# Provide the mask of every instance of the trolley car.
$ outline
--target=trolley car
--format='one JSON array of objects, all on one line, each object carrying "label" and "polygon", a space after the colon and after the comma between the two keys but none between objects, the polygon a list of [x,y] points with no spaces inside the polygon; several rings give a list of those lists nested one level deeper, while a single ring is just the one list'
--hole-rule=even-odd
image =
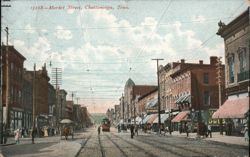
[{"label": "trolley car", "polygon": [[108,118],[104,118],[102,121],[102,131],[104,132],[107,131],[105,132],[110,132],[110,120]]}]

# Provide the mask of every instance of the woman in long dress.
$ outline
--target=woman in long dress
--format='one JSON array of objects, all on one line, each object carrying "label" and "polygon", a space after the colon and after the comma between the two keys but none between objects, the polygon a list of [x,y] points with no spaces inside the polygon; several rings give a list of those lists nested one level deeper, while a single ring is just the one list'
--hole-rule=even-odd
[{"label": "woman in long dress", "polygon": [[244,133],[245,141],[249,141],[249,131],[247,125],[244,130]]},{"label": "woman in long dress", "polygon": [[17,145],[20,141],[19,142],[20,134],[20,129],[18,129],[14,132],[15,134],[15,139]]}]

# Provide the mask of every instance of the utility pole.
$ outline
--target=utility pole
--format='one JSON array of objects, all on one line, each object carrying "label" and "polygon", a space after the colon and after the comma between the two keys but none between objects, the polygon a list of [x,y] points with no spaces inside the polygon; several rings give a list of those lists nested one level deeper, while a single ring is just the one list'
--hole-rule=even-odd
[{"label": "utility pole", "polygon": [[[32,109],[32,123],[33,121],[32,128],[32,134],[34,130],[35,130],[36,124],[35,126],[36,120],[36,64],[34,64],[33,80],[33,89],[32,94],[33,98],[32,102],[33,100]],[[34,136],[32,135],[32,143],[34,143]],[[37,127],[37,131],[39,131],[39,130]]]},{"label": "utility pole", "polygon": [[72,101],[72,103],[74,99],[73,99],[75,95],[76,92],[77,94],[77,91],[72,91],[71,93]]},{"label": "utility pole", "polygon": [[2,89],[3,85],[2,87],[3,82],[2,84],[3,78],[3,71],[2,73],[3,69],[2,66],[3,68],[3,61],[2,57],[3,59],[2,54],[2,48],[0,52],[1,53],[0,56],[0,69],[1,67],[0,71],[1,69],[0,74],[0,78],[1,76],[0,81],[0,102],[1,114],[0,112],[1,116],[0,114],[1,118],[1,125],[0,123],[1,127],[1,139],[0,143],[3,144],[3,131],[4,133],[3,128],[3,106],[2,93]]},{"label": "utility pole", "polygon": [[[218,81],[217,79],[218,86],[219,100],[219,108],[220,108],[222,103],[221,94],[221,79],[222,75],[221,77],[222,68],[221,63],[222,65],[221,58],[222,57],[218,57],[217,59],[217,63],[216,66],[217,64],[216,70],[217,68],[217,77]],[[223,130],[222,119],[219,119],[220,130],[220,134],[223,135]]]},{"label": "utility pole", "polygon": [[159,77],[159,65],[158,64],[159,60],[163,60],[165,59],[161,59],[157,58],[158,59],[153,59],[151,60],[156,60],[157,62],[157,75],[158,89],[158,122],[159,134],[161,134],[161,127],[160,129],[161,123],[161,118],[160,113],[161,109],[160,100],[160,92]]},{"label": "utility pole", "polygon": [[[121,108],[122,114],[121,112],[122,116],[122,121],[124,125],[124,97],[122,93],[121,102]],[[123,125],[122,126],[123,128]]]},{"label": "utility pole", "polygon": [[76,97],[77,103],[78,106],[78,102],[80,99],[80,97]]},{"label": "utility pole", "polygon": [[8,61],[9,63],[8,50],[9,47],[8,42],[9,30],[7,26],[5,29],[7,39],[6,37],[6,115],[5,113],[6,121],[6,128],[4,129],[8,129],[10,127],[9,124],[9,65]]},{"label": "utility pole", "polygon": [[62,69],[60,68],[53,68],[52,71],[52,84],[55,86],[56,90],[56,125],[58,128],[59,116],[61,117],[60,113],[59,115],[60,110],[59,109],[59,85],[63,84],[62,83]]}]

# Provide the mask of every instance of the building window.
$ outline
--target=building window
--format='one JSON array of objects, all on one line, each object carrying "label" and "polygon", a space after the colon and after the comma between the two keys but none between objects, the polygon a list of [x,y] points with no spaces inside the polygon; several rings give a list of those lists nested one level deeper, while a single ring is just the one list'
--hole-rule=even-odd
[{"label": "building window", "polygon": [[203,96],[204,100],[203,98],[204,102],[204,105],[210,105],[210,98],[209,91],[205,91],[204,94],[204,98]]},{"label": "building window", "polygon": [[11,96],[10,99],[12,103],[14,100],[14,89],[12,85],[11,90]]},{"label": "building window", "polygon": [[12,61],[10,65],[11,65],[11,72],[13,72],[14,67],[14,63]]},{"label": "building window", "polygon": [[239,48],[237,54],[238,52],[239,66],[239,72],[237,76],[238,76],[237,78],[238,82],[241,81],[249,79],[249,71],[247,71],[247,60],[246,62],[247,57],[246,53],[246,49],[245,47],[241,47]]},{"label": "building window", "polygon": [[18,100],[21,104],[21,94],[22,94],[20,89],[18,92]]},{"label": "building window", "polygon": [[208,73],[204,73],[203,76],[203,82],[204,84],[208,84],[209,82],[209,74]]},{"label": "building window", "polygon": [[228,58],[228,62],[229,74],[229,83],[233,83],[234,81],[234,54],[233,54]]},{"label": "building window", "polygon": [[246,49],[244,46],[243,48],[239,48],[238,51],[238,55],[240,68],[240,72],[242,72],[246,71],[246,58],[247,60],[246,55]]}]

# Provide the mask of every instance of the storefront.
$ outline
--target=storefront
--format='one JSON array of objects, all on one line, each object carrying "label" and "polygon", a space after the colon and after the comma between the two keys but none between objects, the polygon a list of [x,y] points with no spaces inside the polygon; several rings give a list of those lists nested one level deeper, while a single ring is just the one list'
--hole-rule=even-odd
[{"label": "storefront", "polygon": [[19,111],[15,109],[11,109],[10,112],[10,132],[13,133],[14,131],[15,130],[19,128],[22,128],[23,127],[22,123],[23,125],[23,112],[21,111]]},{"label": "storefront", "polygon": [[242,98],[229,99],[225,101],[225,102],[212,116],[213,119],[224,119],[225,121],[224,129],[225,129],[226,133],[228,129],[233,133],[237,134],[241,134],[241,132],[244,128],[244,125],[250,123],[248,122],[249,110],[249,97],[240,97]]}]

